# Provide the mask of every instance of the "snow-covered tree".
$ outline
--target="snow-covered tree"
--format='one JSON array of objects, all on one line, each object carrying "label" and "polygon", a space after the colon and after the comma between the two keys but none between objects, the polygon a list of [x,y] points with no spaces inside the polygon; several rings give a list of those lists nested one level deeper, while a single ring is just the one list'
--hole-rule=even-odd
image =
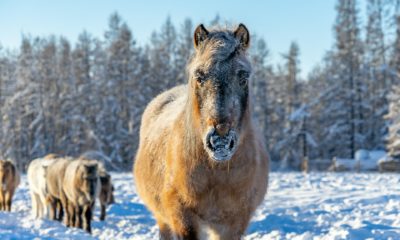
[{"label": "snow-covered tree", "polygon": [[389,121],[389,133],[387,143],[388,155],[398,160],[400,160],[400,103],[400,86],[394,86],[391,93],[389,96],[389,102],[390,100],[389,108],[389,112],[386,116],[386,117]]},{"label": "snow-covered tree", "polygon": [[362,48],[362,44],[360,36],[360,29],[359,25],[358,12],[355,0],[339,0],[337,6],[337,14],[335,26],[336,39],[335,66],[334,84],[338,84],[337,92],[335,92],[329,108],[337,108],[331,113],[340,115],[335,118],[339,121],[330,126],[332,132],[343,137],[337,138],[344,141],[334,141],[337,146],[337,150],[336,154],[341,157],[349,157],[353,158],[357,149],[364,147],[365,141],[365,137],[364,133],[365,127],[365,121],[363,99],[365,84],[361,78]]}]

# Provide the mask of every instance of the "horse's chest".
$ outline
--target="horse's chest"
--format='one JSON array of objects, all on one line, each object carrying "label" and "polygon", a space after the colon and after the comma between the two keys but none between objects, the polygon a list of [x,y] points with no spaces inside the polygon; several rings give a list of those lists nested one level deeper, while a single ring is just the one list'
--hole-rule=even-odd
[{"label": "horse's chest", "polygon": [[227,231],[232,231],[231,226],[239,224],[239,226],[242,221],[242,216],[247,216],[248,206],[243,206],[243,204],[239,204],[240,200],[236,198],[229,196],[222,198],[214,198],[210,195],[208,201],[203,201],[201,205],[197,210],[199,210],[195,213],[197,216],[200,229],[199,229],[203,236],[208,236],[200,239],[222,239],[218,237],[210,237],[213,236],[219,236]]},{"label": "horse's chest", "polygon": [[241,169],[231,169],[230,171],[225,169],[215,169],[211,170],[200,167],[191,172],[186,180],[188,184],[187,183],[187,187],[192,189],[196,195],[208,194],[212,191],[217,193],[220,192],[229,192],[234,193],[240,191],[244,188],[248,187],[248,184],[251,180],[251,175],[253,171],[249,166],[245,166]]},{"label": "horse's chest", "polygon": [[205,221],[210,222],[225,222],[231,219],[241,215],[241,212],[248,208],[245,207],[250,204],[249,195],[247,189],[238,189],[233,186],[229,186],[224,184],[210,186],[203,193],[198,196],[198,212],[199,217]]},{"label": "horse's chest", "polygon": [[233,218],[241,215],[243,211],[247,211],[247,207],[251,205],[252,178],[247,173],[251,174],[251,170],[244,172],[239,169],[232,169],[229,171],[219,171],[214,169],[212,173],[204,171],[192,172],[189,182],[188,187],[191,193],[191,201],[196,203],[194,207],[196,210],[199,217],[207,221],[214,222],[228,221]]}]

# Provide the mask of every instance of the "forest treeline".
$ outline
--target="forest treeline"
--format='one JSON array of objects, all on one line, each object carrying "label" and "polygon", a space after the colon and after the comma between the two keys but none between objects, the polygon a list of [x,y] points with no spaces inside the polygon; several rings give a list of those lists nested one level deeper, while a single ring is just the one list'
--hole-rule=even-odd
[{"label": "forest treeline", "polygon": [[[189,18],[176,27],[168,17],[160,29],[153,32],[149,42],[139,45],[135,40],[135,34],[118,13],[110,15],[107,29],[102,37],[94,36],[84,30],[73,44],[66,38],[57,36],[41,37],[24,36],[18,50],[0,48],[0,156],[14,160],[22,170],[33,159],[51,153],[78,156],[82,154],[93,154],[106,161],[115,168],[124,169],[132,164],[137,147],[141,115],[147,103],[155,96],[167,88],[187,82],[185,66],[193,50],[192,38],[195,25]],[[249,55],[253,63],[252,85],[254,113],[266,140],[266,146],[274,162],[281,166],[297,168],[302,158],[317,159],[329,159],[333,157],[353,158],[357,149],[385,149],[394,157],[400,147],[399,133],[400,129],[400,20],[398,0],[367,0],[366,23],[361,24],[359,6],[356,0],[338,0],[336,4],[336,19],[333,27],[335,43],[305,80],[300,78],[300,47],[293,41],[286,52],[281,54],[283,64],[272,63],[269,58],[270,51],[265,40],[253,33]],[[218,16],[207,26],[222,24]]]}]

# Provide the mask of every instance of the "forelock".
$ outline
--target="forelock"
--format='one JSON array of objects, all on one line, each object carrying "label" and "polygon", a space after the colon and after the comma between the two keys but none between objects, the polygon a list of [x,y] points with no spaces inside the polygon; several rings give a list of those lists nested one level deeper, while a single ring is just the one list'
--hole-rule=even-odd
[{"label": "forelock", "polygon": [[205,68],[209,68],[218,62],[221,62],[235,56],[236,54],[240,53],[240,43],[234,36],[232,31],[228,30],[215,29],[211,30],[208,37],[200,47],[197,52],[195,52],[188,66],[189,73],[201,65]]}]

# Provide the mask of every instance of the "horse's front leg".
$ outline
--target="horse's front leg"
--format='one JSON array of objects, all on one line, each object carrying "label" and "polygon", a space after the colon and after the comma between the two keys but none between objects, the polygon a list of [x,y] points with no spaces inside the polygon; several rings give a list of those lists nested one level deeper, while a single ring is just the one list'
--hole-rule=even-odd
[{"label": "horse's front leg", "polygon": [[[186,207],[182,203],[179,199],[179,196],[177,195],[177,191],[171,189],[171,190],[167,191],[162,194],[162,204],[170,221],[169,222],[169,229],[171,234],[174,238],[172,239],[189,240],[197,240],[198,238],[197,232],[195,228],[191,211]],[[159,229],[162,231],[165,229]]]},{"label": "horse's front leg", "polygon": [[250,221],[251,215],[251,211],[244,211],[239,214],[232,216],[228,221],[230,222],[222,222],[218,224],[215,225],[211,224],[211,227],[214,231],[218,235],[219,239],[223,239],[240,240],[242,239],[245,233],[248,226],[248,222]]},{"label": "horse's front leg", "polygon": [[106,213],[106,209],[104,208],[106,208],[105,203],[102,203],[100,204],[101,208],[100,220],[103,221],[105,220]]},{"label": "horse's front leg", "polygon": [[83,229],[83,207],[78,205],[76,205],[75,208],[75,223],[74,227]]},{"label": "horse's front leg", "polygon": [[92,206],[89,204],[88,204],[84,206],[83,211],[83,218],[82,216],[83,222],[83,229],[90,233],[91,233],[91,228],[92,210]]},{"label": "horse's front leg", "polygon": [[173,236],[171,235],[171,231],[168,225],[161,220],[161,218],[158,218],[156,217],[158,228],[159,226],[159,239],[162,240],[173,240]]},{"label": "horse's front leg", "polygon": [[11,211],[12,203],[12,199],[14,192],[13,190],[8,190],[10,191],[6,192],[5,203],[6,207],[5,205],[5,210],[10,212]]}]

